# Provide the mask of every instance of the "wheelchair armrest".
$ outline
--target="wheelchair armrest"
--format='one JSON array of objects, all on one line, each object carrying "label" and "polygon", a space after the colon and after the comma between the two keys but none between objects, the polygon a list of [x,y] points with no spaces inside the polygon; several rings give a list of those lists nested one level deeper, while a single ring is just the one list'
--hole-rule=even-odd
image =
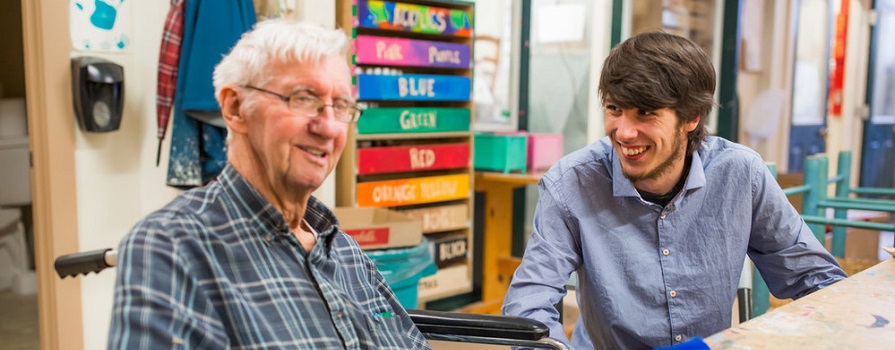
[{"label": "wheelchair armrest", "polygon": [[477,314],[468,314],[422,310],[407,310],[412,320],[423,333],[496,338],[501,338],[519,340],[536,341],[549,336],[549,328],[541,322],[521,317]]}]

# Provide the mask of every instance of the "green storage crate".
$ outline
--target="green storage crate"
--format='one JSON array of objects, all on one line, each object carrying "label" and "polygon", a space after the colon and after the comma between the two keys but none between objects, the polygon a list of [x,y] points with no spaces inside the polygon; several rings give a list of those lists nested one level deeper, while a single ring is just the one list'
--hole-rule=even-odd
[{"label": "green storage crate", "polygon": [[512,171],[519,171],[524,174],[527,170],[527,135],[523,133],[512,134],[476,133],[474,137],[474,166],[475,170],[497,171],[508,173]]}]

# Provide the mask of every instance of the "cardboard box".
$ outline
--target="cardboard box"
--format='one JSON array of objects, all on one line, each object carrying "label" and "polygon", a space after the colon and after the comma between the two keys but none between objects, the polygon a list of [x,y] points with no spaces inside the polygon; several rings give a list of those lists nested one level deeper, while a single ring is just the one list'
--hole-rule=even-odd
[{"label": "cardboard box", "polygon": [[364,250],[414,246],[421,244],[422,234],[422,222],[396,211],[382,208],[335,208],[334,212],[340,223],[340,229],[355,239]]},{"label": "cardboard box", "polygon": [[424,302],[458,294],[461,293],[471,291],[472,288],[469,271],[469,266],[464,263],[458,263],[447,267],[439,268],[437,274],[422,278],[418,285],[419,301]]},{"label": "cardboard box", "polygon": [[423,224],[422,229],[424,234],[429,233],[453,230],[469,227],[468,208],[468,204],[452,204],[452,205],[428,207],[424,208],[401,210],[402,213],[417,219],[421,220]]},{"label": "cardboard box", "polygon": [[[781,188],[784,189],[800,186],[804,184],[803,175],[802,173],[782,173],[778,172],[777,181]],[[803,194],[802,193],[791,195],[786,197],[789,201],[800,214],[802,210],[802,200]]]},{"label": "cardboard box", "polygon": [[[845,260],[878,262],[880,250],[880,232],[875,230],[862,229],[856,228],[846,228]],[[890,217],[889,213],[871,211],[857,210],[848,210],[848,220],[857,221],[865,221],[879,223],[886,223],[890,222]],[[829,252],[831,248],[832,234],[827,234],[827,238],[825,244]],[[827,209],[827,217],[833,218],[833,209]]]}]

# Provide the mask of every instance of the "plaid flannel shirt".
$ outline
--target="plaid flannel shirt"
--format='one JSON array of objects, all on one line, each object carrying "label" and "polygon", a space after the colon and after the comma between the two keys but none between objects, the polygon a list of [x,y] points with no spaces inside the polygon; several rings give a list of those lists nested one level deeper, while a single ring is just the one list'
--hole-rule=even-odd
[{"label": "plaid flannel shirt", "polygon": [[181,49],[184,25],[183,9],[185,0],[171,0],[170,8],[165,21],[159,56],[157,87],[157,106],[158,138],[163,139],[165,135],[172,108],[176,89],[178,68]]},{"label": "plaid flannel shirt", "polygon": [[430,349],[428,345],[372,262],[352,238],[340,230],[334,214],[311,196],[303,219],[318,233],[318,241],[309,253],[304,250],[279,212],[228,164],[216,182],[184,193],[166,206],[138,223],[119,245],[118,271],[109,344],[110,349],[188,348],[237,349]]}]

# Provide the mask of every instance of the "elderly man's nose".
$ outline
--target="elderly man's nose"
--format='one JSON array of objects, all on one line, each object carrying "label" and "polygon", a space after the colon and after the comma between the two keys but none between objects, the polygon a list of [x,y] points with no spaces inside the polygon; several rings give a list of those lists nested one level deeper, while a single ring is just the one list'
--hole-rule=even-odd
[{"label": "elderly man's nose", "polygon": [[[342,129],[339,121],[335,119],[335,118],[330,108],[323,108],[323,111],[320,112],[317,117],[311,119],[310,130],[314,133],[330,137],[335,137]],[[330,110],[329,113],[325,110]]]}]

